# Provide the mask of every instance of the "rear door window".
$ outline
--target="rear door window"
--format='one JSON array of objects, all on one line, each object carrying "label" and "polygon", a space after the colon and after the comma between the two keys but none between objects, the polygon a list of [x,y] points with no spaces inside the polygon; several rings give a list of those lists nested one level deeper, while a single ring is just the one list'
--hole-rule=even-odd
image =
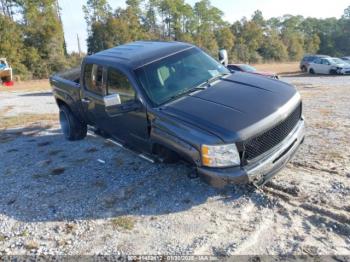
[{"label": "rear door window", "polygon": [[108,68],[107,77],[107,93],[108,95],[115,94],[119,94],[121,99],[122,104],[128,102],[136,100],[135,99],[135,95],[136,95],[135,91],[133,87],[129,81],[126,75],[117,70],[112,68]]},{"label": "rear door window", "polygon": [[87,64],[85,65],[84,74],[84,85],[86,89],[87,90],[98,95],[104,96],[105,94],[105,90],[103,82],[104,82],[103,77],[103,66],[98,65],[94,64]]}]

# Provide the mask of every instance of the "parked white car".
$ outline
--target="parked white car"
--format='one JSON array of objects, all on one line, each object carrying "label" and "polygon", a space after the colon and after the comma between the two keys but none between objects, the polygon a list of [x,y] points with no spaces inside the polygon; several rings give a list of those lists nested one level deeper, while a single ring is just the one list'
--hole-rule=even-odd
[{"label": "parked white car", "polygon": [[350,64],[349,64],[342,60],[338,58],[328,57],[330,58],[319,58],[309,64],[308,68],[308,72],[311,74],[342,74],[342,75],[346,74],[350,74]]}]

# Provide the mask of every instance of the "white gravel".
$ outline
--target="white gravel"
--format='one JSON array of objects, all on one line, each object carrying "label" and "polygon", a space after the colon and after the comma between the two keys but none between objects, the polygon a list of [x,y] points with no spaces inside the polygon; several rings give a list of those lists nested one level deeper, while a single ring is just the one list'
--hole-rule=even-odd
[{"label": "white gravel", "polygon": [[[224,191],[219,191],[208,186],[199,179],[189,179],[192,169],[182,164],[170,165],[152,164],[123,149],[105,143],[103,139],[90,136],[79,142],[66,142],[56,124],[48,128],[41,125],[3,131],[0,135],[0,254],[55,254],[78,255],[89,254],[136,255],[179,254],[225,256],[241,254],[262,255],[350,255],[350,84],[347,77],[310,77],[294,78],[283,79],[297,84],[304,100],[304,112],[308,126],[305,143],[291,163],[262,190],[255,190],[248,186],[233,187]],[[15,107],[6,112],[11,115],[26,112],[47,113],[58,112],[50,95],[25,96],[0,93],[1,107]]]},{"label": "white gravel", "polygon": [[0,93],[0,111],[7,111],[2,115],[6,117],[16,116],[22,114],[46,114],[57,113],[58,109],[54,99],[51,92],[39,92],[31,93],[25,92],[27,93]]}]

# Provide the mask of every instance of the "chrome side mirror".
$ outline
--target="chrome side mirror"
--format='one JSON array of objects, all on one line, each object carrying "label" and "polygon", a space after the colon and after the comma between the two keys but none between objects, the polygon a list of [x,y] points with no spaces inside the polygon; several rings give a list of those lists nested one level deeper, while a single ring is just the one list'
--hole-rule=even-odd
[{"label": "chrome side mirror", "polygon": [[222,49],[220,50],[219,51],[219,62],[226,67],[227,67],[228,63],[228,55],[227,50],[223,49]]},{"label": "chrome side mirror", "polygon": [[104,104],[106,108],[114,106],[120,105],[121,103],[120,95],[118,94],[111,94],[113,95],[108,95],[103,98]]}]

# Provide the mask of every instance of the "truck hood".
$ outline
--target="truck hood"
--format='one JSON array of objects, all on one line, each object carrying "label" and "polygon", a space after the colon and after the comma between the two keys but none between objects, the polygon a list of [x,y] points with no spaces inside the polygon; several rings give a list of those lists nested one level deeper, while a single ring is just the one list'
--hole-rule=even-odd
[{"label": "truck hood", "polygon": [[300,103],[300,96],[294,87],[284,82],[254,75],[239,73],[235,73],[227,77],[222,78],[204,90],[200,90],[163,106],[161,109],[163,113],[183,121],[200,128],[217,136],[225,143],[241,141],[253,136],[271,127],[288,116],[293,109]]}]

